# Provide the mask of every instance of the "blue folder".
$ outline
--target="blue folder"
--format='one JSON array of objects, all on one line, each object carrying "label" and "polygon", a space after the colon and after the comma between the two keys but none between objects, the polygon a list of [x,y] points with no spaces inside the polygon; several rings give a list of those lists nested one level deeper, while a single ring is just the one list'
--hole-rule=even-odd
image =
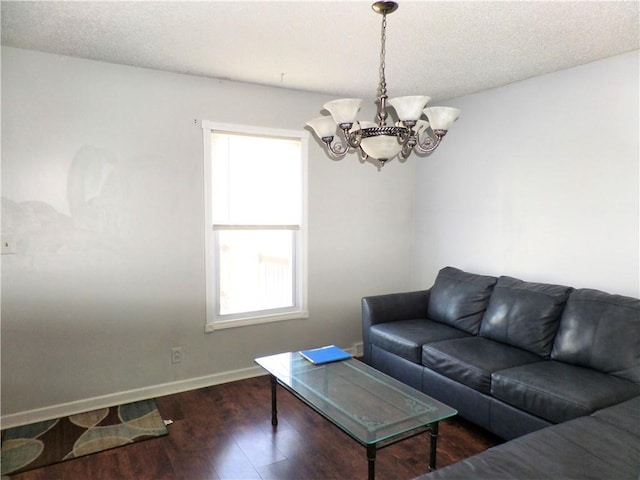
[{"label": "blue folder", "polygon": [[351,358],[351,354],[333,345],[323,347],[309,350],[300,351],[300,354],[307,360],[316,365],[339,361]]}]

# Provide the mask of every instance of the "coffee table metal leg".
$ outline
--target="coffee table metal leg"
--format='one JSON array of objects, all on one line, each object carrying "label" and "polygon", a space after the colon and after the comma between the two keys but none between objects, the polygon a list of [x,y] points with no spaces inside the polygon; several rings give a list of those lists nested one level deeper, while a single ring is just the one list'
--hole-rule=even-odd
[{"label": "coffee table metal leg", "polygon": [[276,395],[277,379],[274,375],[270,375],[271,387],[271,391],[272,413],[272,417],[271,422],[273,426],[277,426],[278,422],[277,415],[277,399]]},{"label": "coffee table metal leg", "polygon": [[375,465],[376,453],[376,449],[375,445],[367,445],[366,450],[367,448],[368,471],[368,480],[375,480]]},{"label": "coffee table metal leg", "polygon": [[430,428],[429,432],[431,441],[430,450],[429,470],[436,470],[437,439],[438,441],[438,422],[434,422],[436,423],[431,424],[429,428]]}]

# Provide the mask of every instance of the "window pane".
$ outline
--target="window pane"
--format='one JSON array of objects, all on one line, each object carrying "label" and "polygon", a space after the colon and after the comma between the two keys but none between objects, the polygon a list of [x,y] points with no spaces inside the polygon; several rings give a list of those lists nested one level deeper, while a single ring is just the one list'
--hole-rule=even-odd
[{"label": "window pane", "polygon": [[213,224],[288,225],[299,225],[301,220],[301,145],[299,140],[293,139],[240,135],[216,132],[213,136],[213,166],[212,170],[213,190]]},{"label": "window pane", "polygon": [[218,231],[219,247],[219,273],[220,315],[226,315],[290,307],[294,306],[294,240],[296,233],[288,230],[280,231],[243,231]]}]

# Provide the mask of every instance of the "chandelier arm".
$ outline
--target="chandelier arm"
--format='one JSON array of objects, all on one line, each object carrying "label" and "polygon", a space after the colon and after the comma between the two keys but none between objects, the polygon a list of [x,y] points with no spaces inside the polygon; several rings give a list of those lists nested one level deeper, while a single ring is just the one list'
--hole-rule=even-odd
[{"label": "chandelier arm", "polygon": [[407,138],[407,140],[402,143],[401,155],[403,159],[407,159],[410,155],[414,149],[416,144],[416,137],[417,136],[413,135]]},{"label": "chandelier arm", "polygon": [[400,142],[404,147],[409,144],[411,148],[416,144],[417,133],[411,128],[405,128],[399,131],[397,135],[399,144]]},{"label": "chandelier arm", "polygon": [[363,147],[359,147],[359,152],[361,157],[363,161],[366,161],[369,157],[369,155],[361,148]]},{"label": "chandelier arm", "polygon": [[337,158],[342,158],[348,153],[349,149],[348,147],[337,141],[335,142],[333,141],[334,137],[323,137],[322,140],[326,146],[331,155]]},{"label": "chandelier arm", "polygon": [[347,145],[352,148],[356,149],[360,147],[360,145],[362,138],[362,131],[359,129],[351,131],[351,124],[347,125],[349,126],[344,126],[340,125]]},{"label": "chandelier arm", "polygon": [[421,153],[430,153],[434,151],[440,144],[446,132],[445,130],[434,130],[436,137],[435,139],[428,135],[424,142],[420,142],[419,138],[414,148]]}]

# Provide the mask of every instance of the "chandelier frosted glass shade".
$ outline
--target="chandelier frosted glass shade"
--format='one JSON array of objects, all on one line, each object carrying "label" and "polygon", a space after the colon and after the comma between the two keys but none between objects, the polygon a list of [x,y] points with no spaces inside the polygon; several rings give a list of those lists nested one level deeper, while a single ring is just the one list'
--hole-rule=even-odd
[{"label": "chandelier frosted glass shade", "polygon": [[320,116],[306,122],[306,125],[310,126],[314,131],[319,138],[333,137],[336,131],[336,124],[331,116]]},{"label": "chandelier frosted glass shade", "polygon": [[429,119],[432,130],[441,130],[448,131],[451,126],[457,119],[460,113],[459,109],[448,107],[430,107],[424,109],[424,113]]},{"label": "chandelier frosted glass shade", "polygon": [[387,100],[388,102],[395,110],[400,121],[418,121],[422,115],[425,106],[430,101],[431,97],[427,96],[405,96],[403,97],[398,97]]},{"label": "chandelier frosted glass shade", "polygon": [[[394,136],[384,135],[376,135],[372,136],[363,136],[359,146],[365,154],[374,159],[388,159],[393,158],[399,154],[402,148],[402,146]],[[364,133],[370,132],[377,127],[376,123],[363,121],[359,123],[359,129]]]},{"label": "chandelier frosted glass shade", "polygon": [[[425,95],[402,96],[388,99],[386,87],[385,72],[386,15],[397,9],[397,3],[387,0],[374,3],[372,8],[383,16],[382,25],[380,67],[380,79],[377,100],[377,123],[356,120],[363,103],[363,99],[347,98],[327,102],[323,107],[331,115],[314,118],[306,123],[325,145],[331,157],[341,158],[351,151],[359,151],[363,159],[374,158],[382,165],[399,155],[406,159],[413,152],[428,154],[435,150],[459,115],[461,110],[449,107],[425,107],[431,98]],[[396,122],[391,125],[386,124],[388,117],[387,104],[395,110]],[[337,131],[341,132],[341,140],[334,141]]]},{"label": "chandelier frosted glass shade", "polygon": [[336,125],[353,124],[360,109],[363,103],[363,99],[351,98],[335,100],[325,103],[323,106],[331,115]]}]

